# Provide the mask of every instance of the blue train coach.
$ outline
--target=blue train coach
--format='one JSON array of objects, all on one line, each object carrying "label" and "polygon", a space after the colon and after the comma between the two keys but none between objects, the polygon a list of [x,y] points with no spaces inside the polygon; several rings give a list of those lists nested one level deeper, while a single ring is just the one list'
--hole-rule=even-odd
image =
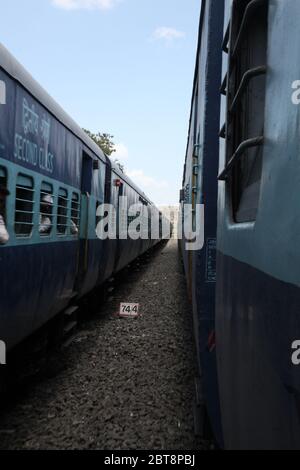
[{"label": "blue train coach", "polygon": [[[0,183],[2,195],[1,216],[5,223],[9,236],[8,242],[0,245],[0,340],[5,341],[8,351],[65,309],[74,301],[90,291],[156,244],[161,236],[161,229],[156,239],[121,240],[118,236],[113,240],[101,240],[96,236],[97,208],[104,203],[111,203],[117,211],[120,196],[127,196],[128,207],[138,203],[147,207],[148,212],[157,216],[162,224],[163,217],[143,192],[125,175],[49,96],[32,78],[4,47],[0,45]],[[43,216],[48,220],[48,230],[41,230]],[[3,192],[9,195],[3,199]]]},{"label": "blue train coach", "polygon": [[[182,250],[190,295],[193,305],[195,332],[204,402],[218,443],[228,449],[300,449],[300,317],[299,313],[300,299],[300,213],[299,196],[300,166],[299,162],[300,80],[299,30],[300,2],[293,0],[225,0],[223,13],[223,1],[202,1],[199,43],[189,139],[181,197],[182,207],[187,202],[205,204],[205,236],[203,250],[188,253],[183,242]],[[210,272],[216,258],[215,282],[209,285],[206,273]],[[208,241],[216,237],[216,253]],[[218,132],[215,125],[219,117],[219,108],[221,118]],[[203,86],[198,98],[199,82]],[[223,36],[222,46],[220,42],[220,30]]]},{"label": "blue train coach", "polygon": [[300,370],[293,360],[293,344],[300,339],[299,292],[300,279],[299,260],[300,216],[298,200],[300,175],[299,150],[299,97],[299,26],[300,3],[293,0],[254,0],[250,1],[226,1],[223,52],[224,95],[222,102],[221,123],[225,123],[220,155],[217,256],[217,285],[216,308],[218,368],[223,428],[226,448],[286,449],[300,448]]},{"label": "blue train coach", "polygon": [[[183,258],[189,296],[193,306],[194,329],[199,373],[196,381],[197,399],[197,413],[200,417],[199,421],[202,425],[198,432],[204,437],[209,436],[207,421],[208,421],[220,446],[223,442],[220,413],[215,341],[215,299],[216,277],[216,242],[217,220],[217,185],[219,154],[219,140],[220,88],[222,63],[221,48],[223,33],[223,20],[224,4],[223,0],[202,0],[197,54],[192,99],[190,121],[182,187],[180,195],[181,208],[182,238],[180,248]],[[203,228],[203,217],[205,225],[202,248],[188,250],[189,238],[184,226],[192,213],[188,224],[194,232]],[[196,211],[201,204],[204,208],[204,213]]]}]

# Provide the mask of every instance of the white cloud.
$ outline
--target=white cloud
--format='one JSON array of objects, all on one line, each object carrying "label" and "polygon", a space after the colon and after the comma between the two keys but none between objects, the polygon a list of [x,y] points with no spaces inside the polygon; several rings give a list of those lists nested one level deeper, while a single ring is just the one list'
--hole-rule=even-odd
[{"label": "white cloud", "polygon": [[164,40],[167,42],[171,42],[176,39],[179,39],[185,37],[185,33],[181,31],[168,27],[159,27],[153,32],[152,37],[155,40]]},{"label": "white cloud", "polygon": [[147,188],[149,188],[154,189],[152,190],[159,189],[168,188],[168,182],[164,180],[158,180],[150,176],[148,176],[142,171],[144,170],[132,170],[126,172],[127,174],[140,188],[146,192]]},{"label": "white cloud", "polygon": [[141,190],[157,205],[173,205],[178,203],[178,190],[176,184],[168,182],[167,180],[154,178],[154,177],[146,175],[143,170],[137,169],[132,170],[126,170],[126,173]]},{"label": "white cloud", "polygon": [[57,7],[66,10],[74,10],[85,9],[92,10],[96,9],[107,10],[115,6],[118,0],[52,0],[52,4]]},{"label": "white cloud", "polygon": [[119,143],[115,145],[115,150],[117,151],[112,154],[112,155],[114,159],[117,159],[122,161],[127,160],[128,160],[129,154],[129,153],[128,149],[126,145],[122,143]]}]

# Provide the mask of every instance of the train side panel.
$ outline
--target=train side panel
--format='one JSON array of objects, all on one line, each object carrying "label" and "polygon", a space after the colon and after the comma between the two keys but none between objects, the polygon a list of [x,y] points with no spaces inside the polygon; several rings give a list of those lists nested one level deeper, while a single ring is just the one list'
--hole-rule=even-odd
[{"label": "train side panel", "polygon": [[[221,49],[223,34],[223,13],[224,5],[223,1],[210,0],[202,3],[199,33],[199,39],[192,105],[189,137],[185,167],[184,196],[184,203],[193,205],[192,224],[198,235],[204,230],[204,246],[190,251],[185,248],[188,240],[184,237],[183,248],[183,254],[188,286],[193,305],[194,329],[201,382],[206,406],[214,434],[221,447],[223,442],[219,403],[218,384],[216,365],[215,325],[216,246],[217,204],[217,185],[219,150],[219,130],[221,67],[222,56]],[[200,214],[196,209],[204,204],[204,221]],[[188,214],[184,213],[183,219],[187,218]]]},{"label": "train side panel", "polygon": [[[217,296],[216,301],[218,366],[222,416],[226,449],[300,449],[300,377],[298,368],[292,362],[292,343],[300,337],[300,319],[299,315],[300,255],[299,249],[300,227],[299,187],[300,179],[299,150],[299,135],[300,109],[292,102],[293,82],[299,79],[299,27],[300,3],[292,0],[252,3],[257,9],[254,22],[248,22],[249,29],[244,37],[248,37],[252,54],[247,57],[253,61],[256,57],[255,50],[259,47],[259,63],[250,63],[250,67],[265,67],[265,75],[253,75],[244,91],[248,104],[236,110],[245,115],[229,118],[228,112],[238,88],[238,83],[227,82],[227,111],[223,100],[222,117],[227,120],[226,148],[222,142],[220,156],[220,173],[229,172],[229,177],[219,183],[218,257],[217,268]],[[242,154],[237,164],[228,169],[228,162],[236,148],[232,150],[232,141],[237,146],[241,144],[235,130],[231,127],[232,119],[249,123],[241,132],[243,140],[253,138],[262,133],[264,140],[262,145]],[[229,55],[224,53],[224,74],[226,72],[245,10],[235,2],[232,18]],[[244,73],[249,64],[244,58],[242,51],[237,57]],[[226,1],[226,24],[231,19],[231,2]],[[266,47],[266,61],[261,63],[261,52]],[[265,76],[265,88],[262,88],[261,76]],[[255,127],[263,118],[263,126]],[[258,36],[259,44],[254,43]],[[262,31],[266,39],[262,40]]]},{"label": "train side panel", "polygon": [[[98,147],[32,78],[4,47],[0,44],[0,80],[5,93],[5,104],[0,105],[0,184],[10,190],[5,202],[5,209],[1,208],[1,216],[5,221],[10,237],[8,243],[0,245],[0,275],[2,280],[0,286],[0,336],[6,343],[9,350],[68,306],[100,284],[116,271],[124,267],[151,246],[156,241],[99,239],[96,232],[98,222],[97,209],[99,205],[110,202],[118,209],[120,188],[124,188],[130,204],[141,202],[150,207],[152,202],[109,160]],[[122,183],[118,189],[112,182],[117,178]],[[43,204],[44,197],[49,201]]]},{"label": "train side panel", "polygon": [[[0,269],[1,273],[1,301],[0,324],[1,338],[5,340],[8,348],[12,347],[54,315],[68,304],[73,291],[77,268],[78,237],[70,234],[69,228],[63,233],[57,234],[58,218],[57,208],[59,191],[64,191],[66,206],[65,210],[71,212],[72,199],[75,194],[79,198],[78,184],[80,176],[80,152],[77,142],[71,141],[66,130],[29,94],[2,71],[0,71],[0,78],[6,84],[6,105],[0,106],[0,176],[10,191],[6,209],[6,218],[10,239],[6,245],[0,247],[1,253]],[[47,236],[41,236],[38,232],[40,212],[40,196],[46,188],[54,195],[54,208],[52,216],[52,232]]]}]

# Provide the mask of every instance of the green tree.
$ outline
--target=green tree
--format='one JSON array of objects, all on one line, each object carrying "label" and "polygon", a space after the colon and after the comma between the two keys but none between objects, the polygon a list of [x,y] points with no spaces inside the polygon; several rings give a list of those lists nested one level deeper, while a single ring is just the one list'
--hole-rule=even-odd
[{"label": "green tree", "polygon": [[111,135],[107,133],[103,133],[97,132],[99,133],[95,134],[90,131],[86,129],[83,129],[86,133],[100,148],[106,155],[110,156],[116,151],[115,149],[115,145],[113,141],[114,136]]},{"label": "green tree", "polygon": [[[103,133],[97,132],[99,133],[95,134],[90,131],[86,129],[83,129],[86,134],[95,142],[106,155],[111,156],[115,151],[116,153],[115,145],[113,141],[114,136],[111,135],[107,133]],[[123,163],[122,165],[118,159],[114,159],[114,162],[119,168],[123,173],[125,173],[125,169]]]}]

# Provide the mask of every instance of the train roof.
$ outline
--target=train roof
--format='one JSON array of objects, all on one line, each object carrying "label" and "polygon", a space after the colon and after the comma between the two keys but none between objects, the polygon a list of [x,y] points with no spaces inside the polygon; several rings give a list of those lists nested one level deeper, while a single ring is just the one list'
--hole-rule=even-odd
[{"label": "train roof", "polygon": [[[44,89],[31,75],[15,58],[5,47],[4,45],[0,43],[0,67],[10,76],[24,88],[52,114],[58,121],[78,138],[100,159],[105,162],[110,158],[98,147],[98,146],[82,129],[63,109]],[[132,182],[130,178],[123,173],[115,163],[111,162],[113,171],[138,193],[150,204],[153,204],[144,193]]]},{"label": "train roof", "polygon": [[118,165],[113,162],[111,162],[112,168],[113,171],[123,180],[145,199],[150,205],[154,205],[152,201],[148,198],[144,192],[140,190],[126,174],[122,172]]},{"label": "train roof", "polygon": [[101,150],[89,137],[81,128],[43,88],[39,84],[15,58],[0,42],[0,67],[31,94],[38,101],[60,122],[74,134],[101,159],[105,161],[104,153]]},{"label": "train roof", "polygon": [[[190,112],[187,143],[185,158],[185,164],[187,159],[189,143],[191,131],[192,122],[193,106],[195,94],[197,83],[199,67],[201,45],[201,39],[204,17],[206,4],[206,0],[202,0],[200,13],[200,17],[198,31],[198,39],[196,57],[193,84]],[[184,166],[183,181],[182,186],[184,185],[185,173],[185,168]]]}]

